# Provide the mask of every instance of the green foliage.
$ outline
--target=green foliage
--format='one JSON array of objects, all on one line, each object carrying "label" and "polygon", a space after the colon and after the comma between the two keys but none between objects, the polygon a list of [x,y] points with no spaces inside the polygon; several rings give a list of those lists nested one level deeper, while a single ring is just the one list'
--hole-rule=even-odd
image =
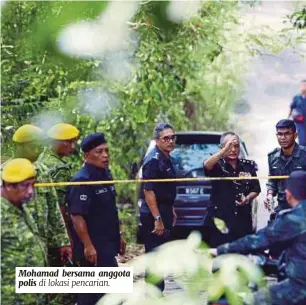
[{"label": "green foliage", "polygon": [[[124,179],[130,177],[131,164],[140,162],[144,154],[156,122],[166,120],[173,124],[177,130],[225,130],[228,126],[228,120],[233,104],[241,92],[242,80],[250,55],[258,55],[257,48],[269,45],[276,52],[281,49],[281,43],[275,44],[268,33],[242,33],[239,29],[239,19],[236,14],[239,7],[238,2],[218,1],[204,2],[200,11],[193,18],[182,23],[173,23],[167,19],[167,9],[170,2],[156,1],[143,2],[129,24],[129,33],[131,37],[136,37],[137,43],[128,50],[122,50],[133,58],[135,64],[128,82],[121,82],[110,79],[105,66],[110,60],[106,57],[87,59],[66,56],[57,50],[56,43],[60,31],[69,23],[84,20],[95,20],[108,6],[108,2],[94,2],[64,1],[44,2],[12,1],[5,5],[2,15],[2,116],[1,137],[4,154],[10,155],[12,149],[11,140],[12,134],[21,124],[39,121],[45,123],[63,120],[76,125],[81,131],[81,137],[91,132],[102,131],[106,133],[110,144],[113,176],[117,179]],[[125,203],[134,201],[135,184],[118,185],[119,201]],[[72,158],[72,164],[76,171],[80,163],[80,155]],[[91,91],[84,103],[80,103],[80,97]],[[104,104],[106,100],[110,100],[109,105]]]},{"label": "green foliage", "polygon": [[[185,240],[173,241],[158,247],[155,251],[136,258],[130,264],[133,268],[134,277],[147,271],[148,275],[147,283],[138,282],[134,283],[133,294],[110,294],[100,300],[99,304],[131,304],[135,305],[140,304],[191,304],[202,304],[204,300],[216,301],[224,294],[231,304],[240,305],[244,297],[249,297],[251,293],[248,284],[258,285],[258,287],[264,287],[265,283],[262,270],[251,262],[247,257],[239,255],[224,255],[217,258],[213,261],[207,250],[201,244],[201,238],[198,233],[193,233]],[[184,290],[171,293],[160,298],[160,291],[152,285],[170,274]],[[217,273],[212,273],[212,265],[219,267]]]},{"label": "green foliage", "polygon": [[291,16],[289,16],[290,21],[293,25],[295,28],[300,29],[305,29],[306,27],[306,6],[299,11],[294,12]]},{"label": "green foliage", "polygon": [[[222,51],[217,41],[223,39],[222,28],[224,24],[231,21],[235,5],[223,3],[206,3],[198,17],[183,24],[175,24],[166,20],[167,2],[149,2],[142,5],[135,16],[129,31],[138,35],[138,47],[134,55],[138,67],[127,84],[110,81],[101,70],[102,60],[86,60],[78,58],[69,59],[57,51],[55,47],[56,36],[64,25],[71,21],[94,19],[106,5],[101,2],[63,2],[9,2],[3,11],[2,26],[3,31],[2,58],[3,75],[2,84],[2,139],[4,143],[4,151],[9,151],[12,132],[22,124],[33,121],[42,112],[55,111],[60,118],[77,125],[83,135],[96,131],[104,131],[108,136],[113,160],[112,165],[114,177],[120,179],[128,177],[132,163],[141,161],[155,123],[161,120],[168,120],[178,129],[210,129],[225,128],[230,107],[234,100],[234,94],[226,80],[215,85],[213,79],[206,82],[203,76],[208,69],[213,72],[218,71],[223,63],[214,62]],[[112,94],[118,103],[111,111],[94,116],[84,111],[79,102],[79,92],[93,88]],[[121,202],[129,202],[133,201],[134,185],[118,186]],[[77,167],[78,159],[73,164]],[[223,110],[219,111],[221,103]]]},{"label": "green foliage", "polygon": [[137,225],[137,221],[136,219],[134,210],[130,207],[119,208],[119,217],[122,222],[122,230],[124,233],[124,238],[127,243],[130,244],[136,243],[136,239]]}]

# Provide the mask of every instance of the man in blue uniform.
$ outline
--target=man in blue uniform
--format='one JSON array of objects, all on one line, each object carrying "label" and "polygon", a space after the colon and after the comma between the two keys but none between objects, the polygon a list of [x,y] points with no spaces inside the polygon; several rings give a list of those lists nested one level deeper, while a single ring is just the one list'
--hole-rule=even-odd
[{"label": "man in blue uniform", "polygon": [[[72,186],[67,189],[67,198],[69,213],[73,222],[72,235],[74,247],[73,251],[74,257],[81,267],[97,266],[98,267],[118,267],[115,256],[119,253],[123,255],[125,251],[125,243],[120,235],[119,222],[116,204],[116,194],[114,184],[87,185]],[[81,148],[84,153],[84,166],[77,172],[72,181],[100,181],[113,180],[109,167],[109,154],[108,145],[103,133],[95,133],[84,138],[81,144]],[[94,305],[104,295],[100,294],[77,294],[77,305]]]},{"label": "man in blue uniform", "polygon": [[[150,252],[157,247],[170,240],[170,234],[173,224],[173,220],[174,212],[173,207],[176,194],[176,184],[173,182],[144,182],[142,185],[142,195],[141,193],[142,203],[140,209],[140,215],[141,233],[145,248],[146,253]],[[170,156],[170,152],[174,149],[176,138],[173,127],[167,123],[158,123],[155,128],[153,135],[156,142],[156,146],[146,157],[143,164],[142,175],[142,179],[168,179],[175,178],[175,171]],[[164,290],[164,280],[157,285],[160,290]]]},{"label": "man in blue uniform", "polygon": [[[227,234],[224,234],[217,229],[213,222],[211,225],[209,244],[214,247],[224,243],[229,242],[249,234],[253,233],[252,216],[252,202],[259,194],[261,190],[258,179],[250,180],[245,180],[218,180],[212,181],[212,189],[211,200],[213,205],[211,213],[212,218],[218,218],[224,221],[228,230]],[[256,177],[257,166],[254,161],[239,158],[240,150],[240,143],[239,138],[234,132],[226,132],[221,136],[220,143],[221,149],[204,162],[204,170],[206,175],[210,177]]]},{"label": "man in blue uniform", "polygon": [[219,255],[229,253],[237,253],[246,254],[267,249],[274,245],[282,245],[284,249],[280,260],[285,267],[287,279],[269,287],[261,290],[254,294],[254,299],[252,305],[299,305],[306,304],[306,171],[296,171],[290,174],[287,184],[286,193],[287,201],[291,208],[281,211],[274,222],[270,225],[258,231],[256,234],[247,236],[231,243],[220,246],[216,249],[211,250],[212,254]]},{"label": "man in blue uniform", "polygon": [[[296,127],[293,121],[288,119],[282,119],[276,125],[276,134],[280,147],[275,149],[268,154],[269,176],[288,175],[292,172],[298,170],[306,170],[306,148],[296,143],[297,134],[296,131]],[[267,184],[267,195],[265,201],[266,208],[271,211],[274,206],[274,196],[277,196],[278,205],[270,216],[272,221],[280,210],[291,208],[286,200],[285,189],[286,180],[282,180],[270,179]]]},{"label": "man in blue uniform", "polygon": [[290,106],[290,109],[288,118],[292,117],[296,125],[298,134],[299,144],[305,146],[306,146],[306,80],[301,81],[301,93],[295,96],[294,97],[292,102]]}]

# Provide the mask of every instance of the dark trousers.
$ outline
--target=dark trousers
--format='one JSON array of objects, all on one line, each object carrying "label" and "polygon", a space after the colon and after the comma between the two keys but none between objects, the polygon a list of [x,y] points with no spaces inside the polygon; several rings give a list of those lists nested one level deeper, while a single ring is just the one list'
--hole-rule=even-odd
[{"label": "dark trousers", "polygon": [[[151,232],[154,230],[154,219],[152,215],[148,213],[140,213],[140,221],[142,225],[141,230],[142,239],[145,247],[145,252],[148,253],[153,251],[159,246],[171,240],[171,232],[173,221],[173,211],[172,206],[159,206],[160,213],[164,224],[165,230],[164,235],[160,236]],[[156,284],[156,287],[163,291],[165,287],[165,283],[163,279],[160,282]],[[148,277],[146,274],[146,280]]]},{"label": "dark trousers", "polygon": [[[79,293],[81,294],[77,294],[77,305],[94,305],[105,295],[101,293],[97,294],[94,293],[88,294]],[[115,256],[112,254],[102,253],[104,254],[98,254],[97,268],[98,267],[118,267],[118,265]],[[93,265],[89,262],[84,259],[82,259],[78,261],[78,265],[81,267],[93,267]]]},{"label": "dark trousers", "polygon": [[[284,250],[284,246],[276,244],[269,248],[269,255],[274,258],[279,258],[281,254],[285,249]],[[268,222],[268,226],[272,224],[275,220],[277,217],[279,212],[287,208],[286,203],[279,203],[277,207],[275,209],[273,213],[271,213],[270,218]]]},{"label": "dark trousers", "polygon": [[254,301],[253,305],[302,305],[306,305],[306,284],[296,281],[292,279],[286,279],[274,285],[272,285],[268,288],[263,288],[254,294]]},{"label": "dark trousers", "polygon": [[306,122],[302,122],[300,123],[295,123],[297,128],[298,135],[299,145],[306,146]]},{"label": "dark trousers", "polygon": [[237,218],[237,223],[234,227],[230,228],[231,230],[227,233],[222,233],[215,225],[212,219],[208,228],[208,239],[208,243],[211,248],[215,248],[223,244],[232,242],[236,240],[245,236],[253,233],[252,225],[252,221],[250,217],[248,218],[250,219],[241,219]]}]

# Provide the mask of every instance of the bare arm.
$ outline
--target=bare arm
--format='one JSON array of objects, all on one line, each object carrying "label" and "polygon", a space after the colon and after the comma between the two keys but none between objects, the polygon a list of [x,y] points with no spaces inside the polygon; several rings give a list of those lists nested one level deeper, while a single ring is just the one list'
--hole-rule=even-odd
[{"label": "bare arm", "polygon": [[238,144],[237,138],[236,136],[232,136],[227,142],[224,147],[220,150],[204,161],[204,167],[208,170],[212,170],[216,163],[221,159],[227,155],[230,151],[233,145]]},{"label": "bare arm", "polygon": [[289,111],[288,118],[289,120],[292,114],[293,109],[290,109]]},{"label": "bare arm", "polygon": [[217,152],[213,155],[207,159],[206,159],[204,163],[204,167],[208,170],[214,169],[213,168],[218,161],[223,157],[222,150],[221,150]]},{"label": "bare arm", "polygon": [[160,214],[157,203],[155,194],[153,190],[145,190],[144,188],[145,199],[147,203],[153,217],[160,216]]},{"label": "bare arm", "polygon": [[87,225],[82,215],[71,215],[72,222],[75,229],[78,235],[84,246],[84,254],[86,259],[95,265],[97,264],[97,253],[93,245],[87,230]]}]

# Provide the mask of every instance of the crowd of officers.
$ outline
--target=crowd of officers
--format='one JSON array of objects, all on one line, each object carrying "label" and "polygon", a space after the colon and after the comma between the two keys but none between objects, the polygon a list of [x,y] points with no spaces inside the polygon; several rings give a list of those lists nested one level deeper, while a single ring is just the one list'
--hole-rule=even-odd
[{"label": "crowd of officers", "polygon": [[[74,152],[79,135],[79,130],[70,124],[58,123],[46,133],[49,140],[48,147],[43,147],[44,132],[35,125],[24,125],[15,132],[13,139],[16,146],[15,155],[2,165],[1,207],[2,245],[1,259],[2,293],[2,304],[51,304],[55,301],[59,304],[72,304],[71,295],[49,295],[15,294],[15,266],[60,266],[72,262],[78,266],[117,267],[117,253],[124,255],[126,245],[121,231],[116,204],[116,192],[109,166],[109,153],[107,140],[103,133],[94,133],[84,137],[81,143],[84,161],[77,173],[72,175],[68,160]],[[273,212],[269,226],[255,234],[252,225],[252,202],[261,192],[259,181],[248,177],[256,177],[257,166],[254,161],[239,158],[240,148],[240,139],[234,132],[226,132],[221,137],[219,151],[204,161],[204,173],[210,177],[237,177],[238,180],[216,180],[212,182],[211,208],[210,212],[211,224],[206,242],[213,248],[212,253],[216,255],[231,252],[247,253],[259,249],[272,249],[285,260],[288,270],[288,279],[274,286],[267,291],[259,291],[254,298],[253,304],[306,304],[306,148],[296,142],[297,135],[295,123],[288,118],[278,122],[276,126],[276,134],[280,146],[268,154],[270,176],[290,175],[287,184],[284,179],[276,180],[272,179],[268,182],[265,203],[266,208]],[[145,252],[150,252],[162,244],[171,240],[171,233],[176,217],[173,205],[176,195],[176,183],[147,181],[142,184],[142,203],[140,209],[140,225],[138,234],[145,247]],[[176,173],[170,153],[175,148],[176,138],[174,127],[167,123],[158,123],[154,130],[155,147],[144,159],[142,170],[142,178],[146,180],[176,178]],[[78,305],[94,305],[104,295],[100,294],[77,294],[76,300]],[[33,186],[37,182],[52,182],[79,182],[79,185],[49,187]],[[229,232],[220,232],[214,224],[214,218],[223,219]],[[92,181],[110,181],[109,183],[88,185],[80,183]],[[159,290],[164,290],[164,280],[157,284]],[[277,195],[278,206],[274,208],[274,199]],[[242,181],[238,177],[247,177]]]}]

